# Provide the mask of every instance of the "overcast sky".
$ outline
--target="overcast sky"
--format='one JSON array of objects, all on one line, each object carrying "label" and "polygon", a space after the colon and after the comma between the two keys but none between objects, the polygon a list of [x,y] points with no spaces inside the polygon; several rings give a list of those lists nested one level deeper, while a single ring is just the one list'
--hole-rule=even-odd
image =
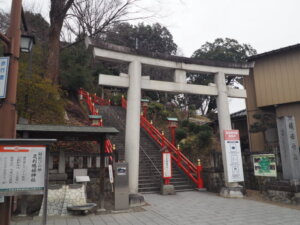
[{"label": "overcast sky", "polygon": [[[223,38],[227,37],[236,39],[241,43],[251,44],[259,53],[295,44],[300,42],[300,15],[299,11],[300,7],[300,0],[140,0],[140,6],[155,12],[155,17],[144,21],[147,23],[159,22],[168,28],[173,35],[174,39],[183,55],[188,57],[203,44],[207,41],[211,42],[216,38],[220,37]],[[24,0],[26,6],[32,7],[33,2],[37,10],[41,11],[43,15],[47,16],[49,9],[49,0]],[[9,10],[11,0],[0,0],[0,9]],[[231,106],[231,111],[237,111]],[[239,105],[238,109],[242,108]]]}]

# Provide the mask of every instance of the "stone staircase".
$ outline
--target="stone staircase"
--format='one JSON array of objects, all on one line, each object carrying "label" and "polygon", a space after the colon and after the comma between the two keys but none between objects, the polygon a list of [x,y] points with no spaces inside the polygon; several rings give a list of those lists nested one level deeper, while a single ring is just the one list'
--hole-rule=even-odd
[{"label": "stone staircase", "polygon": [[[152,193],[159,192],[162,181],[161,175],[162,171],[162,163],[161,158],[160,147],[151,139],[145,131],[141,128],[140,137],[140,156],[139,179],[139,192],[144,193]],[[117,106],[101,106],[100,111],[100,115],[102,115],[104,126],[113,126],[119,130],[119,134],[114,136],[109,137],[112,143],[115,144],[119,152],[119,160],[124,160],[125,138],[125,130],[126,110],[121,107]],[[194,185],[184,173],[173,163],[173,171],[172,169],[173,177],[170,183],[174,185],[176,191],[185,191],[194,189]]]}]

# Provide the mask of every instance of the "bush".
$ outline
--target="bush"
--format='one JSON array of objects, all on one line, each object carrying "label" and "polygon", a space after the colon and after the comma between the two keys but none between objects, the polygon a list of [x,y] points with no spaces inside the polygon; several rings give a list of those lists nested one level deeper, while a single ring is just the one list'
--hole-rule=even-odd
[{"label": "bush", "polygon": [[201,130],[202,129],[201,126],[196,124],[193,129],[192,131],[194,134],[198,134]]},{"label": "bush", "polygon": [[59,78],[63,89],[66,90],[70,93],[76,94],[79,88],[90,89],[93,85],[95,78],[93,75],[93,71],[90,65],[91,59],[90,53],[88,52],[83,44],[79,44],[79,45],[68,48],[63,51],[62,52],[60,59],[61,70]]},{"label": "bush", "polygon": [[52,85],[51,81],[43,78],[37,75],[33,75],[31,79],[19,78],[18,82],[17,97],[17,105],[18,115],[27,119],[30,121],[41,123],[59,124],[64,123],[64,102],[62,98],[62,92],[58,86]]},{"label": "bush", "polygon": [[188,127],[189,123],[189,121],[188,120],[184,120],[181,122],[181,126],[184,127]]},{"label": "bush", "polygon": [[205,148],[209,146],[211,144],[212,140],[212,134],[213,136],[212,130],[209,126],[205,125],[199,127],[201,128],[198,134],[197,135],[198,144],[199,148]]},{"label": "bush", "polygon": [[113,98],[111,100],[113,105],[120,106],[121,104],[122,98],[122,94],[118,94],[111,97]]},{"label": "bush", "polygon": [[188,125],[188,128],[190,132],[194,132],[194,130],[195,130],[197,125],[194,123],[190,122]]},{"label": "bush", "polygon": [[186,131],[185,130],[181,128],[177,128],[176,131],[176,141],[179,142],[183,139],[187,137]]},{"label": "bush", "polygon": [[148,108],[148,115],[150,119],[151,117],[154,121],[159,120],[166,120],[169,114],[168,111],[164,110],[164,108],[163,104],[156,102],[150,102]]}]

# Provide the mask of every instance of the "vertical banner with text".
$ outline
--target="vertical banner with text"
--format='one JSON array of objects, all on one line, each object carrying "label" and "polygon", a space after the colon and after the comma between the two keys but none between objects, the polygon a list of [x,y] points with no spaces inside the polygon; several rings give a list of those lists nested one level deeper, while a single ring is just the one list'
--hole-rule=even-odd
[{"label": "vertical banner with text", "polygon": [[9,57],[0,57],[0,99],[5,98],[6,98],[6,92],[7,82],[9,66]]},{"label": "vertical banner with text", "polygon": [[163,159],[163,178],[172,178],[172,172],[171,157],[171,153],[167,152],[163,152],[162,154],[163,158],[162,161]]},{"label": "vertical banner with text", "polygon": [[226,155],[227,162],[228,182],[239,182],[244,181],[243,169],[240,144],[239,130],[224,130],[224,136]]}]

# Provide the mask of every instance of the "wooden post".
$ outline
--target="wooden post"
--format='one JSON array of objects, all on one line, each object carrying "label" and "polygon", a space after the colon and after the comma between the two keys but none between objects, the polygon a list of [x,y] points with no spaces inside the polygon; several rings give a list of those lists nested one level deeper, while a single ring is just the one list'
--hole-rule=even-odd
[{"label": "wooden post", "polygon": [[69,159],[69,166],[70,168],[74,168],[74,156],[70,156]]},{"label": "wooden post", "polygon": [[87,168],[91,168],[92,166],[92,158],[93,157],[89,156],[87,158]]},{"label": "wooden post", "polygon": [[60,150],[59,155],[59,161],[58,172],[61,173],[65,173],[65,169],[66,165],[65,160],[66,162],[65,156],[65,152],[62,150]]},{"label": "wooden post", "polygon": [[105,144],[106,136],[99,141],[100,149],[100,196],[99,201],[100,211],[105,211],[104,204],[105,180],[105,148]]}]

